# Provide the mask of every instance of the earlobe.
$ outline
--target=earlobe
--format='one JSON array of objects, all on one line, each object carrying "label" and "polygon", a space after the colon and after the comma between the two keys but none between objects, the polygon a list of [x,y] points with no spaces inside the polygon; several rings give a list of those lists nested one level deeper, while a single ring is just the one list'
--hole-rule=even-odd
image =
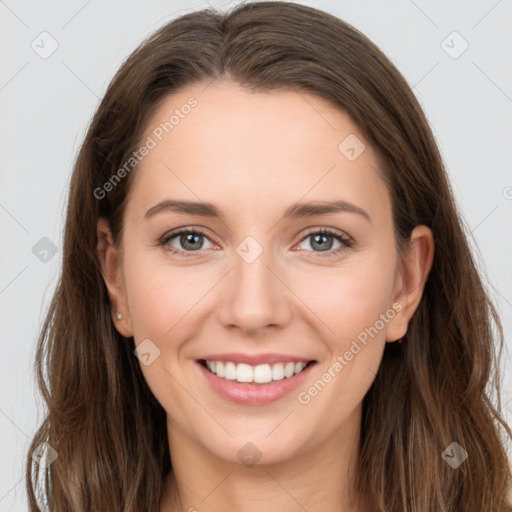
[{"label": "earlobe", "polygon": [[399,340],[406,334],[409,322],[420,303],[428,276],[433,264],[434,250],[434,241],[432,232],[427,226],[421,225],[415,227],[411,234],[409,248],[402,257],[397,277],[398,289],[393,302],[401,306],[393,308],[399,311],[389,323],[386,332],[386,341],[390,342]]},{"label": "earlobe", "polygon": [[108,292],[112,308],[111,314],[114,325],[118,332],[124,336],[129,337],[133,336],[131,322],[127,304],[126,294],[123,282],[118,249],[114,242],[108,221],[106,219],[100,218],[97,225],[97,251],[102,271],[102,275]]}]

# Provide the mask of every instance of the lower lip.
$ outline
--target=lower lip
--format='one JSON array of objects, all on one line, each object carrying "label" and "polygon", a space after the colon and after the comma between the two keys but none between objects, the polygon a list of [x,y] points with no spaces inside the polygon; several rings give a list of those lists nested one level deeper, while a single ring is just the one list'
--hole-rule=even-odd
[{"label": "lower lip", "polygon": [[204,376],[210,385],[218,394],[234,403],[253,406],[264,405],[278,400],[294,390],[304,381],[311,370],[316,363],[311,364],[299,373],[290,377],[264,384],[240,383],[235,380],[229,380],[219,377],[204,367],[200,362],[196,362]]}]

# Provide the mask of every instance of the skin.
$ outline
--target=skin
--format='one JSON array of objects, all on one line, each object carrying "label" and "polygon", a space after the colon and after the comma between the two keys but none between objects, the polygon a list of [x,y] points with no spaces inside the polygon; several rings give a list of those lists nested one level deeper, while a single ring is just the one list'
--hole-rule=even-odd
[{"label": "skin", "polygon": [[[252,94],[226,79],[209,84],[196,84],[167,97],[149,122],[146,136],[193,95],[199,103],[141,162],[133,178],[120,248],[114,245],[106,220],[98,221],[99,253],[118,331],[138,344],[149,337],[161,353],[149,366],[140,365],[148,385],[167,413],[169,442],[174,472],[166,481],[160,511],[226,511],[363,511],[349,494],[358,454],[362,399],[375,378],[386,342],[393,342],[405,335],[409,321],[418,306],[433,258],[434,244],[430,229],[418,225],[411,235],[411,250],[400,257],[395,245],[389,192],[378,174],[379,158],[348,115],[320,97],[291,91]],[[268,405],[256,406],[233,404],[215,393],[198,371],[196,359],[213,352],[286,353],[318,361],[303,387]],[[297,394],[307,389],[343,355],[362,331],[374,324],[394,303],[402,307],[307,405],[298,402]],[[284,209],[297,202],[340,200],[351,202],[367,212],[372,222],[354,212],[338,212],[302,218],[283,219]],[[159,202],[170,198],[212,202],[226,214],[222,219],[166,211],[145,219],[146,212]],[[206,234],[185,257],[170,252],[157,241],[177,227],[201,227]],[[335,238],[326,238],[333,248],[325,252],[315,244],[313,228],[330,228],[353,239],[355,243],[338,254],[331,254],[342,244]],[[350,134],[355,134],[367,147],[357,159],[350,162],[337,146]],[[264,250],[254,262],[248,264],[235,250],[248,235],[254,238]],[[245,466],[236,454],[250,441],[262,455],[254,466]],[[178,235],[166,244],[187,252]]]}]

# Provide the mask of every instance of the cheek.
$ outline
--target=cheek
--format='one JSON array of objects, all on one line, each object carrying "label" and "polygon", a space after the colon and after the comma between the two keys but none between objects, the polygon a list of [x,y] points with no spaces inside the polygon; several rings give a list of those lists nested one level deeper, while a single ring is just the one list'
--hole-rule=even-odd
[{"label": "cheek", "polygon": [[145,253],[134,249],[124,263],[125,282],[135,343],[138,346],[144,339],[149,339],[156,344],[160,351],[159,355],[148,365],[141,364],[141,370],[148,385],[155,397],[165,410],[174,417],[180,417],[185,410],[202,417],[201,412],[182,390],[179,382],[183,381],[179,359],[181,347],[180,341],[176,339],[185,329],[191,337],[196,326],[193,316],[195,311],[194,306],[212,285],[202,277],[200,272],[191,269],[174,267]]},{"label": "cheek", "polygon": [[389,299],[391,295],[391,281],[388,266],[386,270],[380,264],[373,267],[354,268],[325,277],[315,281],[315,288],[309,292],[308,304],[319,318],[316,322],[317,329],[321,322],[329,328],[321,327],[325,334],[322,340],[328,353],[327,357],[323,359],[315,375],[298,390],[297,401],[310,418],[320,418],[321,430],[325,432],[335,431],[358,407],[374,380],[379,368],[385,344],[386,322],[383,317],[389,321],[393,316],[385,314],[390,308]]},{"label": "cheek", "polygon": [[173,266],[160,256],[157,258],[134,249],[124,265],[125,281],[132,324],[135,339],[152,338],[156,340],[162,340],[167,336],[172,337],[174,327],[180,323],[187,321],[186,315],[194,311],[195,304],[205,295],[215,282],[211,273],[199,266],[193,267],[181,267]]},{"label": "cheek", "polygon": [[302,272],[293,278],[294,286],[294,291],[314,314],[315,321],[318,325],[323,324],[322,331],[326,332],[326,339],[332,339],[332,348],[343,349],[345,344],[376,324],[383,336],[385,330],[379,321],[380,315],[385,313],[391,306],[390,301],[393,283],[393,267],[391,262],[381,259],[365,257],[344,267],[327,269],[323,268],[310,269],[308,273]]},{"label": "cheek", "polygon": [[317,375],[300,390],[297,400],[313,417],[321,417],[323,428],[329,431],[338,427],[355,409],[361,402],[374,380],[380,364],[385,344],[386,324],[396,315],[390,304],[393,288],[395,264],[393,251],[381,251],[369,252],[359,258],[354,258],[346,268],[333,270],[329,275],[319,272],[314,288],[310,288],[309,294],[310,306],[320,318],[335,334],[329,333],[323,338],[330,354],[322,364]]}]

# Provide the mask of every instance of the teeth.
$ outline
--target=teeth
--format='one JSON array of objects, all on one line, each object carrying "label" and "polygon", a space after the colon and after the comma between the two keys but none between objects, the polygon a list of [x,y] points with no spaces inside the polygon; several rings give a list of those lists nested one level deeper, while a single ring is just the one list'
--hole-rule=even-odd
[{"label": "teeth", "polygon": [[206,365],[210,371],[220,377],[230,380],[235,380],[242,383],[252,383],[263,384],[292,377],[292,376],[301,372],[307,364],[307,362],[292,363],[294,362],[268,364],[264,364],[253,366],[247,364],[241,363],[237,365],[232,362],[210,361],[206,361]]},{"label": "teeth", "polygon": [[280,380],[284,379],[284,366],[281,362],[281,364],[274,364],[272,367],[272,380]]},{"label": "teeth", "polygon": [[286,378],[293,376],[295,372],[295,364],[292,362],[290,362],[286,364],[284,368],[284,374]]},{"label": "teeth", "polygon": [[272,370],[269,364],[262,364],[254,367],[253,378],[253,382],[258,383],[269,383],[272,379]]}]

